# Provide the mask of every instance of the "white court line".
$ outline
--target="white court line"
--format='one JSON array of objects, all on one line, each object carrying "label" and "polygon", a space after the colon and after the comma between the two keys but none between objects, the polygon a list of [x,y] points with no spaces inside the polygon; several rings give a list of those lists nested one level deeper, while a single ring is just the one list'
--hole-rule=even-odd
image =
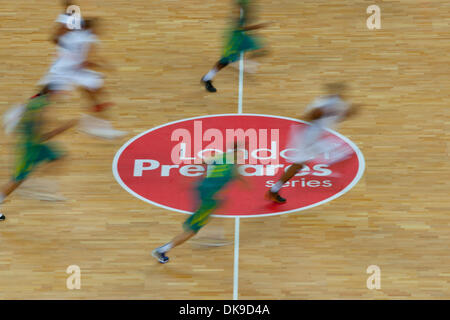
[{"label": "white court line", "polygon": [[[238,282],[239,260],[239,246],[240,218],[236,216],[235,220],[234,251],[234,268],[233,291],[233,300],[238,300]],[[242,114],[242,108],[243,86],[244,60],[244,55],[242,51],[240,55],[239,70],[239,83],[238,106],[238,114]]]},{"label": "white court line", "polygon": [[243,82],[244,64],[244,55],[242,51],[240,55],[239,70],[239,88],[238,107],[238,114],[242,114],[242,105],[243,87]]}]

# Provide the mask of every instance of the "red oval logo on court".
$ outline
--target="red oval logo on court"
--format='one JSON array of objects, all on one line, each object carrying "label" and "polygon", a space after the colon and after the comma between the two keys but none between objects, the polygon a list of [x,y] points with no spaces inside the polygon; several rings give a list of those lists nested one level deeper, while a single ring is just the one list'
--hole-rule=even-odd
[{"label": "red oval logo on court", "polygon": [[[307,209],[335,199],[349,190],[358,182],[364,171],[364,159],[362,154],[353,142],[336,132],[328,130],[323,138],[327,144],[336,146],[307,161],[305,167],[283,186],[280,192],[288,201],[284,204],[274,204],[265,200],[264,195],[290,165],[294,155],[300,153],[290,143],[293,132],[303,132],[310,124],[291,118],[254,114],[224,114],[185,119],[153,128],[131,139],[120,148],[113,161],[113,173],[119,184],[131,194],[142,200],[170,210],[186,213],[194,212],[198,203],[195,187],[199,180],[207,174],[208,168],[205,161],[228,150],[234,141],[244,141],[237,164],[241,175],[248,181],[247,185],[237,181],[230,182],[220,194],[224,204],[213,214],[217,216],[239,217],[251,217],[282,214]],[[336,153],[341,153],[339,162],[331,161],[336,157]]]}]

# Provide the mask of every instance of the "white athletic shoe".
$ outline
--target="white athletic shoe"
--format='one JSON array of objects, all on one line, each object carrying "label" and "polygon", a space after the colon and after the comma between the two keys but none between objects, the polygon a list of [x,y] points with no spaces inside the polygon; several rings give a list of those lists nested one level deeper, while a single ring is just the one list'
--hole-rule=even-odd
[{"label": "white athletic shoe", "polygon": [[85,115],[81,118],[79,130],[90,135],[101,138],[106,139],[114,139],[122,137],[127,134],[127,132],[114,129],[109,121],[108,121],[91,116]]}]

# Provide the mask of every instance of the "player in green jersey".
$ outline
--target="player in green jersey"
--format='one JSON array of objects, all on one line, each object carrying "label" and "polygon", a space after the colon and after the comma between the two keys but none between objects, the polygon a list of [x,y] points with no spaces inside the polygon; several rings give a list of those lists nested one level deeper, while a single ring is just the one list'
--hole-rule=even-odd
[{"label": "player in green jersey", "polygon": [[184,243],[198,233],[198,232],[208,221],[213,211],[219,207],[221,202],[217,197],[218,192],[224,189],[229,183],[235,179],[239,179],[245,181],[237,172],[237,164],[238,146],[235,144],[232,152],[225,153],[207,162],[208,166],[207,174],[200,182],[197,186],[196,190],[199,198],[200,204],[197,210],[184,222],[183,227],[184,231],[166,244],[153,250],[152,255],[161,263],[166,263],[170,259],[165,255],[169,250]]},{"label": "player in green jersey", "polygon": [[239,60],[242,52],[254,51],[262,48],[262,46],[256,38],[248,34],[247,31],[259,29],[269,25],[266,23],[248,26],[249,6],[249,0],[237,0],[236,3],[240,11],[240,17],[236,21],[232,28],[228,33],[226,42],[220,59],[208,73],[202,77],[201,81],[208,92],[217,92],[216,88],[212,85],[212,80],[217,73],[229,64]]},{"label": "player in green jersey", "polygon": [[[31,98],[24,107],[22,112],[20,121],[17,126],[16,130],[19,137],[17,145],[17,160],[12,178],[9,182],[0,189],[0,205],[5,198],[21,185],[37,165],[46,161],[53,161],[58,159],[62,156],[58,150],[50,144],[44,142],[76,125],[77,121],[73,120],[69,121],[60,127],[52,131],[43,134],[41,130],[43,122],[43,112],[46,106],[50,104],[53,92],[46,87],[37,95]],[[5,220],[5,216],[0,212],[0,221]]]}]

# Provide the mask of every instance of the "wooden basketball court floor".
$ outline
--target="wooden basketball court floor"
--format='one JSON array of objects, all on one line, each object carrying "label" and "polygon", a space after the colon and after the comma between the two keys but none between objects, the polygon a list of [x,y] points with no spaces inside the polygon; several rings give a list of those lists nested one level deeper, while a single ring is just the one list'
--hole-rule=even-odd
[{"label": "wooden basketball court floor", "polygon": [[[339,131],[356,143],[365,156],[366,167],[363,177],[354,188],[338,199],[306,211],[279,216],[240,220],[238,299],[450,299],[449,110],[450,4],[445,0],[419,1],[259,0],[258,21],[274,21],[272,26],[258,32],[270,48],[270,55],[260,58],[260,71],[255,74],[244,74],[243,112],[298,117],[308,102],[321,93],[322,83],[343,80],[350,84],[352,101],[366,104],[359,117],[344,123]],[[167,241],[179,231],[186,216],[150,205],[133,197],[119,186],[110,170],[115,152],[131,137],[158,125],[194,116],[237,112],[238,90],[238,70],[226,67],[216,78],[217,94],[207,94],[199,84],[199,79],[219,57],[223,33],[231,15],[231,1],[176,1],[120,0],[100,1],[79,0],[82,15],[102,17],[101,55],[116,68],[106,73],[105,87],[116,106],[107,114],[117,128],[130,131],[126,138],[110,142],[95,139],[73,130],[56,139],[67,150],[67,157],[60,162],[40,168],[32,177],[57,181],[67,202],[49,202],[27,199],[16,193],[1,206],[8,220],[0,224],[0,299],[232,299],[234,286],[234,245],[200,250],[188,243],[172,251],[170,264],[161,265],[148,255],[150,250]],[[55,19],[61,10],[59,2],[47,0],[2,1],[0,12],[1,73],[0,82],[0,106],[2,113],[14,103],[21,102],[35,92],[36,83],[50,65],[55,48],[48,40]],[[87,102],[78,92],[67,103],[52,107],[52,117],[62,120],[78,116],[85,111]],[[14,140],[2,133],[0,178],[6,182],[12,170]],[[381,7],[381,30],[368,30],[366,8],[373,3]],[[368,290],[366,268],[375,264],[381,268],[381,290]],[[81,290],[67,290],[68,265],[78,265],[81,269]],[[234,239],[234,219],[217,219],[210,226],[222,226],[228,238]]]}]

